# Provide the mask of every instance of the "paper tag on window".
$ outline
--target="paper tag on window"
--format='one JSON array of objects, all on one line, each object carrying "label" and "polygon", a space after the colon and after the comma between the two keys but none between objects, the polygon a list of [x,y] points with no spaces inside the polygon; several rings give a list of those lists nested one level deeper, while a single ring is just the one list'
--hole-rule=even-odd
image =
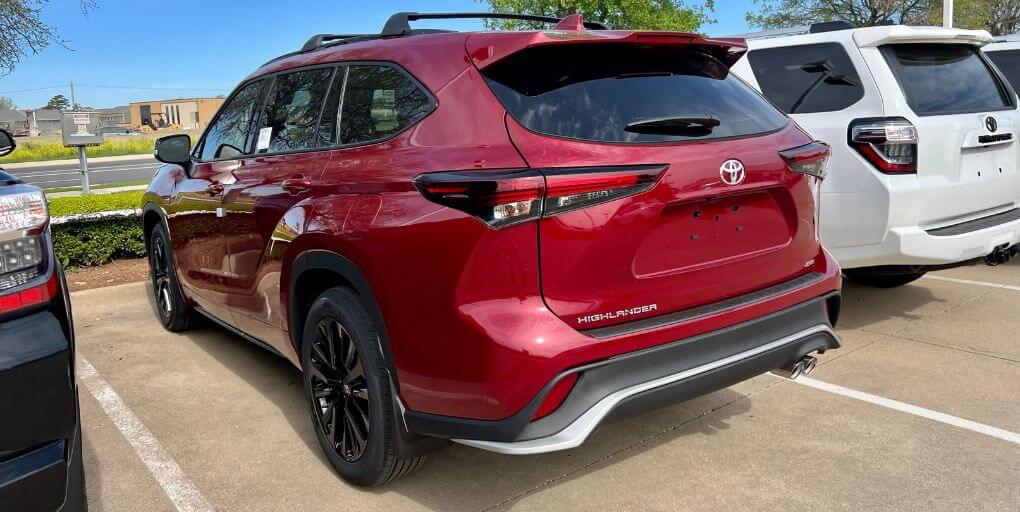
[{"label": "paper tag on window", "polygon": [[272,132],[272,127],[265,127],[259,130],[257,142],[256,151],[261,151],[269,148],[271,140]]}]

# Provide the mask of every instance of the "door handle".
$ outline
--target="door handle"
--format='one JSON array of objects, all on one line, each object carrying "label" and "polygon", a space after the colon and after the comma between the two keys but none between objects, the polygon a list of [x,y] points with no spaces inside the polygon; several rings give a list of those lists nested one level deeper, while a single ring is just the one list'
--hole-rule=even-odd
[{"label": "door handle", "polygon": [[291,194],[297,194],[307,190],[312,186],[309,178],[300,177],[284,180],[281,185],[281,188]]},{"label": "door handle", "polygon": [[211,196],[215,196],[220,194],[223,192],[224,188],[223,184],[215,182],[209,185],[205,190],[206,193]]}]

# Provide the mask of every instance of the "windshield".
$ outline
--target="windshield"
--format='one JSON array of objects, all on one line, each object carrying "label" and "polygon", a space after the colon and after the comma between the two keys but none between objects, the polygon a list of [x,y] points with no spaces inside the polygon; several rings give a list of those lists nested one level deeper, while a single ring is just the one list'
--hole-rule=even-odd
[{"label": "windshield", "polygon": [[968,45],[928,44],[898,44],[882,47],[886,59],[896,76],[911,108],[919,115],[933,115],[1001,110],[1014,107],[1014,103],[1007,90],[981,56],[980,50]]},{"label": "windshield", "polygon": [[676,46],[646,47],[618,44],[545,45],[521,51],[495,64],[483,72],[492,90],[515,119],[530,130],[548,135],[591,141],[612,142],[672,142],[746,136],[774,131],[787,125],[787,118],[754,91],[730,73],[728,67],[710,56]]}]

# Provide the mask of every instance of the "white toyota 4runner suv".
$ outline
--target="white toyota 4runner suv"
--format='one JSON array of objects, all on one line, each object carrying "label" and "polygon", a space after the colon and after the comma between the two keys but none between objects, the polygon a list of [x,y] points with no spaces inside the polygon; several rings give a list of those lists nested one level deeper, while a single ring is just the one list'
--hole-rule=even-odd
[{"label": "white toyota 4runner suv", "polygon": [[890,26],[856,28],[842,21],[795,29],[745,35],[750,50],[733,69],[815,137],[832,145],[829,173],[820,190],[820,239],[838,260],[849,280],[872,286],[893,287],[911,282],[930,270],[982,257],[991,265],[1003,262],[1016,252],[1020,236],[1020,184],[1017,132],[1020,121],[1016,93],[980,48],[993,40],[987,32],[926,27]]}]

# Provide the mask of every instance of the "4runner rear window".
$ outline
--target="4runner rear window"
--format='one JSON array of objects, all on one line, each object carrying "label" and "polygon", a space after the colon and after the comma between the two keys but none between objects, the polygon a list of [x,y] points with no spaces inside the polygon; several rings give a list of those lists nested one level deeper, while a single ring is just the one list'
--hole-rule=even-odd
[{"label": "4runner rear window", "polygon": [[968,45],[930,44],[897,44],[883,47],[883,52],[889,65],[895,74],[911,108],[918,115],[938,115],[1001,110],[1014,107],[1014,103],[1004,86],[981,57],[980,50]]},{"label": "4runner rear window", "polygon": [[986,54],[1005,76],[1008,79],[1015,90],[1020,86],[1020,50],[1004,50],[1002,51],[994,51],[986,52]]},{"label": "4runner rear window", "polygon": [[858,74],[849,56],[841,44],[835,43],[815,44],[769,48],[751,51],[748,55],[749,62],[765,96],[786,113],[813,113],[838,111],[857,103],[865,94]]},{"label": "4runner rear window", "polygon": [[728,67],[714,58],[684,47],[641,47],[629,45],[584,44],[536,47],[518,52],[487,68],[483,73],[492,90],[514,118],[528,129],[547,135],[591,141],[640,143],[684,141],[746,136],[778,130],[787,124],[787,118],[749,87],[730,73]]}]

